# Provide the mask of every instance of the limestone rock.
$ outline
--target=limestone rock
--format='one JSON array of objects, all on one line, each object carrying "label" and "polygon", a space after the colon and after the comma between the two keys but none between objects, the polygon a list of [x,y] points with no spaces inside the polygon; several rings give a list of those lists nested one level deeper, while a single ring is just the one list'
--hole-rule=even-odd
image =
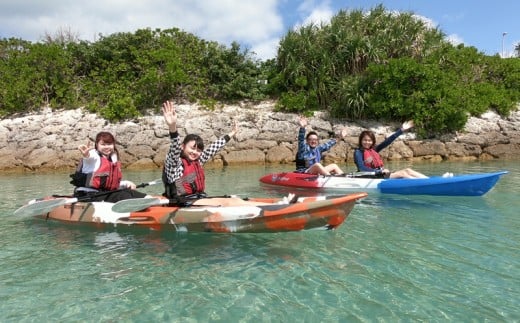
[{"label": "limestone rock", "polygon": [[[53,110],[45,107],[37,114],[0,120],[0,171],[38,171],[60,169],[74,170],[81,157],[77,147],[89,140],[93,140],[99,131],[110,131],[115,135],[123,167],[137,169],[162,167],[170,144],[169,132],[158,108],[135,120],[112,124],[106,120],[81,108],[70,110]],[[204,140],[206,145],[231,131],[233,122],[237,122],[240,131],[207,165],[219,166],[231,164],[260,163],[293,163],[297,149],[298,115],[274,111],[274,102],[268,101],[254,105],[246,103],[218,107],[210,111],[195,105],[176,105],[179,121],[178,130],[182,138],[188,133],[198,133]],[[462,132],[440,136],[434,139],[418,140],[413,130],[402,135],[391,145],[381,152],[382,158],[399,161],[483,160],[501,158],[518,158],[520,154],[520,108],[504,118],[493,112],[487,112],[478,118],[470,117]],[[399,127],[399,123],[383,124],[373,121],[348,121],[331,119],[326,112],[316,112],[309,119],[307,131],[316,130],[322,143],[329,138],[329,132],[339,133],[343,128],[347,129],[347,137],[340,141],[328,152],[324,154],[324,163],[353,162],[353,150],[358,147],[358,137],[361,130],[370,129],[376,133],[377,142],[381,142]]]}]

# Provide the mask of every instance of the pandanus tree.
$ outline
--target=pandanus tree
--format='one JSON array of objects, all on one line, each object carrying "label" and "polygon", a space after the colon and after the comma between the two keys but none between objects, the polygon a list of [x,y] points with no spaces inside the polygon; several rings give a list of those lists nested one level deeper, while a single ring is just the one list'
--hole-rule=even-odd
[{"label": "pandanus tree", "polygon": [[380,5],[367,12],[360,10],[340,11],[327,23],[306,25],[290,32],[281,40],[277,60],[280,76],[277,80],[282,86],[277,87],[284,91],[278,107],[290,111],[305,111],[317,109],[333,111],[347,117],[358,117],[365,104],[365,100],[358,90],[358,86],[350,86],[358,82],[357,78],[363,75],[369,64],[381,64],[393,58],[402,57],[419,57],[442,41],[443,34],[435,29],[428,28],[425,22],[410,13],[395,13],[387,11]]}]

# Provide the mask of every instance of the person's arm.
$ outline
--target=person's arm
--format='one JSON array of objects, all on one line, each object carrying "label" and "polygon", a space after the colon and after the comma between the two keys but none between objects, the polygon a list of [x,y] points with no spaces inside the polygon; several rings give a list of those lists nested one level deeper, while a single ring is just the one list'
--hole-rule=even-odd
[{"label": "person's arm", "polygon": [[346,128],[343,128],[340,132],[336,134],[336,138],[331,139],[327,142],[318,146],[318,149],[320,149],[320,152],[328,151],[329,150],[339,141],[345,138],[348,132]]},{"label": "person's arm", "polygon": [[202,164],[204,164],[226,145],[226,143],[230,141],[232,137],[234,137],[238,131],[238,126],[236,122],[234,122],[232,130],[229,134],[226,135],[221,137],[215,141],[207,148],[203,151],[198,161]]},{"label": "person's arm", "polygon": [[202,164],[206,163],[209,159],[216,155],[216,153],[220,151],[226,144],[231,139],[229,135],[225,135],[212,142],[212,144],[203,151],[198,161]]},{"label": "person's arm", "polygon": [[101,163],[100,156],[94,148],[91,149],[87,151],[88,157],[83,157],[82,163],[82,167],[81,172],[85,174],[91,173],[93,172],[99,168]]},{"label": "person's arm", "polygon": [[413,120],[409,120],[409,121],[404,122],[399,129],[381,143],[374,148],[375,151],[378,152],[382,150],[388,146],[389,145],[402,134],[415,126]]},{"label": "person's arm", "polygon": [[336,139],[331,139],[325,143],[319,145],[317,148],[318,149],[322,152],[330,150],[332,147],[333,146],[337,143]]},{"label": "person's arm", "polygon": [[388,146],[396,139],[402,134],[403,134],[403,130],[400,128],[390,136],[383,141],[383,142],[379,144],[375,147],[374,148],[375,151],[378,152],[382,150]]},{"label": "person's arm", "polygon": [[177,116],[173,102],[167,101],[163,103],[162,111],[165,121],[168,126],[169,133],[170,139],[170,147],[165,159],[164,166],[164,172],[166,176],[166,179],[169,184],[174,183],[176,179],[181,178],[183,170],[182,162],[180,156],[181,152],[180,141],[179,135],[177,129]]},{"label": "person's arm", "polygon": [[298,137],[298,147],[297,154],[299,158],[303,158],[302,156],[305,152],[307,149],[306,140],[305,142],[306,127],[308,124],[306,117],[302,116],[300,116],[298,121],[300,128],[299,126]]},{"label": "person's arm", "polygon": [[298,136],[298,155],[301,157],[304,153],[306,150],[306,145],[305,138],[306,130],[304,127],[300,127],[299,129]]},{"label": "person's arm", "polygon": [[165,159],[164,168],[164,172],[165,172],[168,183],[174,183],[176,179],[181,178],[183,170],[182,162],[180,156],[181,152],[180,139],[177,131],[173,133],[170,133],[170,141],[171,141],[169,150]]}]

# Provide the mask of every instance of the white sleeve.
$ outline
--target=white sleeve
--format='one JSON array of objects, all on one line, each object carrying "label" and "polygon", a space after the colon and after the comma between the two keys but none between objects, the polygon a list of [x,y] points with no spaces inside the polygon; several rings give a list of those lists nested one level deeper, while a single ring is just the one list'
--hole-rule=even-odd
[{"label": "white sleeve", "polygon": [[82,169],[82,173],[91,173],[98,169],[100,166],[100,157],[98,153],[97,153],[95,149],[91,149],[89,152],[89,157],[83,158]]}]

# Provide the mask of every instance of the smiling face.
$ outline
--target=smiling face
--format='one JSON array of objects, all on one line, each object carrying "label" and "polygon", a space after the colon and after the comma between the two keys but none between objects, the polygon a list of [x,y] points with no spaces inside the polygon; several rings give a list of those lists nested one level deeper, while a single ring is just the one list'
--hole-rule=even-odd
[{"label": "smiling face", "polygon": [[111,133],[107,132],[101,132],[97,134],[95,141],[95,149],[104,156],[108,157],[113,153],[117,153],[114,136]]},{"label": "smiling face", "polygon": [[195,140],[191,140],[184,144],[184,142],[181,146],[182,151],[185,158],[191,161],[195,161],[196,160],[200,157],[202,153],[202,149],[201,149],[197,146],[197,142]]},{"label": "smiling face", "polygon": [[361,143],[363,148],[366,149],[370,149],[373,145],[374,142],[373,141],[371,137],[367,135],[365,135],[362,139]]},{"label": "smiling face", "polygon": [[360,148],[365,149],[369,149],[373,148],[376,143],[375,138],[375,134],[371,131],[364,131],[360,134],[359,138],[359,142],[358,143]]},{"label": "smiling face", "polygon": [[181,145],[182,155],[185,158],[190,161],[194,161],[198,159],[201,155],[204,150],[204,145],[203,141],[201,137],[195,134],[188,134],[184,139]]},{"label": "smiling face", "polygon": [[103,156],[107,157],[111,155],[114,151],[114,143],[112,142],[109,143],[104,141],[105,140],[99,140],[97,144],[97,149]]},{"label": "smiling face", "polygon": [[310,147],[314,148],[318,145],[319,141],[317,137],[318,136],[309,136],[311,137],[307,138],[307,142]]},{"label": "smiling face", "polygon": [[312,131],[307,134],[306,139],[307,144],[312,148],[314,148],[318,146],[319,144],[319,140],[318,136],[316,132]]}]

